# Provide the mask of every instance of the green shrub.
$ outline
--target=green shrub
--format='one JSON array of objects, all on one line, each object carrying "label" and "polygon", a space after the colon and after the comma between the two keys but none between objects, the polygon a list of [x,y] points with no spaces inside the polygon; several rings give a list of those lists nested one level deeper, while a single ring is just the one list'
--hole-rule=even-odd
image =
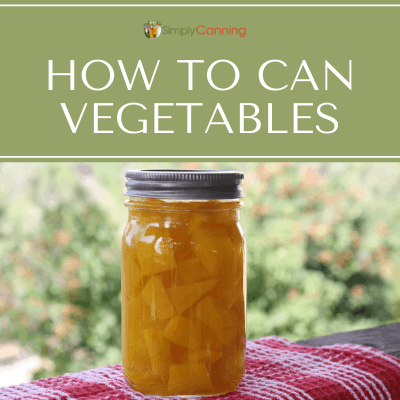
[{"label": "green shrub", "polygon": [[365,199],[366,192],[360,187],[347,187],[345,182],[333,179],[328,182],[315,166],[298,166],[291,164],[261,164],[247,176],[245,187],[247,199],[243,218],[248,241],[248,338],[255,338],[265,335],[281,335],[293,340],[371,326],[386,322],[395,316],[393,304],[395,289],[391,278],[397,273],[392,258],[398,250],[390,245],[390,229],[387,223],[381,221],[371,212]]}]

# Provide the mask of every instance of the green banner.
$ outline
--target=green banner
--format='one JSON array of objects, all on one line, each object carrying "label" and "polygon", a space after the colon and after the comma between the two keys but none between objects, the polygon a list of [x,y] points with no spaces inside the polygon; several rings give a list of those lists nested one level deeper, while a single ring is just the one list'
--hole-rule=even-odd
[{"label": "green banner", "polygon": [[1,89],[0,97],[2,142],[0,157],[125,157],[247,157],[348,157],[397,156],[399,72],[398,67],[400,59],[398,47],[400,7],[295,7],[286,7],[0,7],[0,33],[2,38]]}]

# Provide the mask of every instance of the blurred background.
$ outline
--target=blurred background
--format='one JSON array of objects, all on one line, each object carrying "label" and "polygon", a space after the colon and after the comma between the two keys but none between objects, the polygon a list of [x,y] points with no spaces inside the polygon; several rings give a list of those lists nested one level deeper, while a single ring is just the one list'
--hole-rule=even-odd
[{"label": "blurred background", "polygon": [[124,206],[124,173],[129,168],[198,168],[225,169],[245,171],[245,207],[242,211],[242,222],[248,242],[248,340],[276,334],[292,341],[400,321],[400,163],[131,163],[112,162],[108,163],[0,163],[0,387],[36,379],[120,363],[120,241],[128,213]]}]

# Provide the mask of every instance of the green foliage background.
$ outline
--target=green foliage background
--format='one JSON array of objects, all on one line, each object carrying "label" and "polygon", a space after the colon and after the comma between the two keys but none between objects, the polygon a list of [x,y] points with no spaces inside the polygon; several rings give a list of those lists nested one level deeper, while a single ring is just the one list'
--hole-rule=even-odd
[{"label": "green foliage background", "polygon": [[151,163],[100,163],[84,164],[62,163],[3,163],[0,169],[0,340],[16,339],[30,351],[43,357],[42,367],[34,376],[38,378],[120,363],[120,240],[127,216],[123,203],[124,170],[136,168],[207,168],[241,170],[245,172],[245,207],[242,212],[242,222],[248,241],[248,339],[269,335],[278,335],[294,340],[383,324],[400,319],[400,202],[400,167],[397,163],[303,164],[275,163]]}]

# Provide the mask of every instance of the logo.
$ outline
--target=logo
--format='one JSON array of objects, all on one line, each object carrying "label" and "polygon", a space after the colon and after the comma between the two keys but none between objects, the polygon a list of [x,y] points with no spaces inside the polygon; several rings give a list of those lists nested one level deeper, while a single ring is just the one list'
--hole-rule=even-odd
[{"label": "logo", "polygon": [[144,33],[147,38],[155,39],[159,37],[161,33],[161,22],[152,22],[148,21],[148,22],[144,24]]}]

